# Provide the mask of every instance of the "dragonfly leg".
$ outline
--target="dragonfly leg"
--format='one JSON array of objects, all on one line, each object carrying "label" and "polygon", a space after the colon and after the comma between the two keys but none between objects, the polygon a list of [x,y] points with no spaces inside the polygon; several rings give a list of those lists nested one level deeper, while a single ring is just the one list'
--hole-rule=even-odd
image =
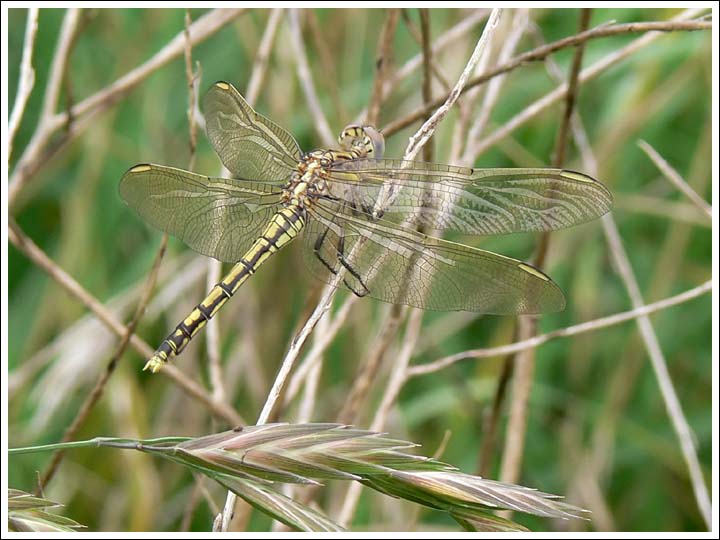
[{"label": "dragonfly leg", "polygon": [[[340,237],[338,244],[335,250],[338,262],[355,278],[362,288],[359,290],[346,279],[343,280],[344,284],[358,297],[366,296],[369,292],[369,290],[358,273],[347,260],[344,255],[344,237]],[[318,259],[333,275],[337,275],[339,268],[335,267],[322,256],[321,251],[322,246],[326,242],[329,229],[329,226],[317,239],[313,248],[314,254]]]},{"label": "dragonfly leg", "polygon": [[343,281],[348,288],[358,297],[364,297],[370,292],[360,275],[345,257],[344,252],[344,237],[341,236],[337,249],[338,260],[341,264],[357,281],[362,286],[362,290],[357,290],[347,279],[343,279]]},{"label": "dragonfly leg", "polygon": [[318,236],[313,249],[315,255],[320,261],[333,275],[337,275],[338,270],[335,268],[333,268],[329,262],[325,260],[321,253],[321,248],[323,244],[324,244],[328,234],[329,228],[326,228],[322,235]]}]

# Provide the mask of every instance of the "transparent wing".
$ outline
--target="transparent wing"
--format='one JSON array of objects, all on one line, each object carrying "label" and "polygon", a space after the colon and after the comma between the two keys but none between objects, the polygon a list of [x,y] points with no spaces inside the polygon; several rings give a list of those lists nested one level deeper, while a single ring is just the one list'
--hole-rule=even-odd
[{"label": "transparent wing", "polygon": [[136,210],[149,224],[178,238],[199,253],[227,262],[237,262],[261,232],[274,212],[279,208],[279,188],[267,183],[207,177],[179,169],[151,164],[139,164],[126,171],[120,183],[120,194],[127,204]]},{"label": "transparent wing", "polygon": [[277,182],[286,182],[301,157],[301,151],[297,143],[289,133],[270,120],[255,111],[231,84],[224,82],[216,82],[204,97],[203,107],[206,121],[206,129],[209,139],[224,165],[235,177],[244,179]]},{"label": "transparent wing", "polygon": [[311,217],[305,229],[305,256],[311,272],[329,284],[340,270],[344,269],[343,286],[360,296],[366,295],[386,302],[410,305],[418,308],[443,311],[462,310],[496,314],[542,313],[562,310],[565,304],[562,292],[544,273],[520,261],[486,251],[431,237],[396,225],[383,219],[369,222],[369,217],[329,200],[319,200],[308,210]]},{"label": "transparent wing", "polygon": [[609,211],[613,197],[604,185],[590,177],[578,172],[550,168],[518,169],[472,169],[439,164],[387,159],[362,159],[335,163],[330,174],[332,195],[366,210],[373,208],[378,200],[385,197],[383,219],[411,227],[422,226],[437,229],[455,230],[467,234],[491,235],[525,231],[546,231],[564,228],[599,217]]}]

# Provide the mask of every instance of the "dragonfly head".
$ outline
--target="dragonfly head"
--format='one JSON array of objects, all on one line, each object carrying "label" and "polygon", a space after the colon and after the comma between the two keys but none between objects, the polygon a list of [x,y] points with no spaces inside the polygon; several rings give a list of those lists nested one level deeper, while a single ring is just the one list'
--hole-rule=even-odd
[{"label": "dragonfly head", "polygon": [[348,151],[357,151],[360,157],[381,158],[384,152],[385,147],[384,136],[375,127],[367,125],[351,124],[343,129],[338,139],[339,144],[342,149]]}]

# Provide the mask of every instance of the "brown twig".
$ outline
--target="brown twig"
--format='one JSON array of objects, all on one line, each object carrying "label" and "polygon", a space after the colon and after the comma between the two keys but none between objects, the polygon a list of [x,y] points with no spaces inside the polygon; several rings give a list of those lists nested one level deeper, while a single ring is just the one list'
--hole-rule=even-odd
[{"label": "brown twig", "polygon": [[[535,359],[533,348],[517,354],[513,359],[507,359],[506,362],[513,362],[513,370],[512,397],[504,447],[501,461],[500,480],[512,483],[518,480],[524,451],[525,435],[527,427],[527,412],[530,393],[532,388]],[[568,143],[570,119],[573,112],[579,85],[579,76],[581,68],[585,42],[582,42],[576,47],[568,81],[563,114],[556,140],[553,162],[554,167],[559,168],[564,164],[566,147]],[[519,341],[526,340],[537,334],[537,318],[519,317],[517,333]],[[551,233],[546,232],[541,235],[537,251],[533,261],[534,265],[541,269],[544,265]],[[591,9],[582,9],[580,17],[578,34],[582,34],[589,27]]]},{"label": "brown twig", "polygon": [[[575,51],[570,72],[563,116],[557,135],[555,146],[555,153],[553,161],[553,166],[559,168],[563,166],[565,162],[566,151],[569,141],[570,121],[575,108],[579,86],[579,74],[581,69],[584,50],[584,43],[577,46]],[[584,32],[589,25],[592,10],[586,8],[581,10],[580,33]]]},{"label": "brown twig", "polygon": [[[334,110],[334,117],[337,118],[338,125],[345,125],[345,121],[350,117],[341,95],[337,70],[337,62],[331,49],[328,44],[328,34],[319,21],[316,10],[309,9],[305,11],[308,30],[312,36],[313,44],[319,55],[319,60],[325,71],[326,76],[323,78],[326,87],[329,91]],[[333,12],[329,17],[335,16],[337,12]]]},{"label": "brown twig", "polygon": [[398,8],[393,8],[388,10],[384,25],[381,31],[377,47],[375,67],[376,71],[370,98],[365,123],[371,125],[377,125],[383,98],[383,89],[384,83],[388,76],[390,67],[392,60],[392,46],[401,10]]},{"label": "brown twig", "polygon": [[[505,64],[497,67],[486,73],[470,79],[464,87],[465,92],[501,74],[509,72],[527,63],[542,60],[551,54],[565,48],[576,46],[589,40],[623,34],[633,33],[685,31],[707,30],[712,28],[712,23],[708,21],[676,21],[660,22],[634,23],[601,26],[551,43],[519,55]],[[381,129],[386,138],[394,134],[417,121],[421,120],[427,113],[440,105],[449,97],[449,92],[447,95],[438,97],[431,103],[420,107],[411,113],[386,125]]]},{"label": "brown twig", "polygon": [[[421,32],[421,41],[423,60],[422,85],[422,93],[423,103],[427,104],[432,101],[432,65],[433,65],[430,30],[430,16],[429,9],[425,8],[419,9]],[[427,144],[423,149],[423,160],[427,162],[432,162],[434,153],[432,144]],[[429,113],[426,121],[430,118]]]},{"label": "brown twig", "polygon": [[[485,130],[493,109],[500,97],[502,87],[507,78],[507,74],[502,74],[489,81],[478,114],[464,137],[464,151],[457,161],[463,166],[472,167],[478,156],[474,151],[475,144]],[[502,37],[503,44],[495,64],[505,63],[510,59],[527,29],[529,22],[529,9],[519,9],[514,11],[511,28]],[[454,157],[458,155],[463,145],[459,143]],[[468,93],[471,94],[481,88],[479,86]],[[458,136],[462,138],[462,132],[458,132]],[[452,157],[450,163],[456,163]]]},{"label": "brown twig", "polygon": [[684,222],[688,224],[705,228],[712,228],[712,222],[707,219],[706,215],[702,212],[698,212],[698,207],[694,204],[678,201],[672,201],[656,196],[626,193],[614,198],[614,208],[623,212],[646,214],[650,216],[654,216],[670,220]]},{"label": "brown twig", "polygon": [[[87,291],[75,280],[50,259],[30,238],[25,235],[14,220],[10,219],[8,225],[8,236],[13,245],[55,281],[73,297],[79,301],[95,314],[104,325],[119,337],[124,336],[127,329],[107,308]],[[174,366],[168,364],[162,372],[177,384],[188,394],[206,406],[217,417],[232,425],[243,423],[242,417],[230,407],[224,404],[215,402],[202,387],[190,379]],[[149,345],[135,334],[132,334],[129,341],[134,350],[144,359],[148,358],[155,352]]]},{"label": "brown twig", "polygon": [[431,116],[425,122],[414,135],[410,137],[403,160],[413,160],[418,152],[430,138],[438,125],[446,115],[465,89],[471,73],[486,51],[485,46],[497,25],[500,14],[499,9],[494,9],[490,16],[483,32],[466,66],[454,87]]},{"label": "brown twig", "polygon": [[[711,506],[710,499],[696,451],[693,433],[682,410],[681,404],[676,392],[663,354],[655,332],[647,316],[643,315],[637,318],[637,323],[658,382],[664,403],[679,442],[682,454],[685,460],[699,509],[708,529],[712,529]],[[630,297],[633,307],[644,305],[641,292],[612,216],[608,214],[602,218],[603,227],[615,265]]]},{"label": "brown twig", "polygon": [[187,113],[189,129],[189,159],[188,170],[194,170],[194,165],[197,142],[197,128],[195,120],[195,110],[197,106],[196,89],[197,74],[193,72],[192,59],[192,43],[190,35],[191,19],[189,9],[186,9],[185,16],[184,39],[184,55],[186,80],[188,87],[188,106]]},{"label": "brown twig", "polygon": [[[486,52],[486,47],[497,25],[502,10],[495,8],[492,12],[470,58],[466,64],[447,100],[441,105],[409,140],[403,160],[412,160],[433,135],[439,124],[445,117],[459,96],[467,80]],[[420,309],[411,310],[408,318],[405,337],[391,374],[380,404],[375,414],[371,429],[376,430],[382,429],[391,408],[408,378],[409,370],[409,362],[418,339],[423,313]],[[339,523],[344,524],[351,522],[360,494],[361,484],[353,483],[348,489],[345,499],[339,514]],[[381,208],[389,194],[379,195],[376,206]]]},{"label": "brown twig", "polygon": [[327,326],[320,339],[316,336],[312,347],[306,355],[304,360],[295,371],[292,378],[288,384],[288,388],[284,398],[284,405],[287,406],[290,402],[297,395],[302,384],[316,364],[321,360],[322,356],[338,334],[342,329],[351,309],[359,298],[354,295],[349,295],[341,306],[336,312],[334,316]]},{"label": "brown twig", "polygon": [[259,46],[256,54],[252,72],[247,87],[245,94],[245,98],[249,104],[254,105],[264,82],[271,50],[273,46],[278,27],[284,13],[284,9],[280,8],[275,8],[271,12]]},{"label": "brown twig", "polygon": [[312,115],[312,122],[323,144],[328,147],[332,146],[335,142],[335,138],[329,126],[329,124],[320,104],[312,77],[308,61],[300,23],[299,9],[291,9],[288,14],[288,18],[292,43],[292,51],[296,61],[297,73],[308,107]]},{"label": "brown twig", "polygon": [[[408,9],[402,9],[401,11],[404,24],[410,34],[415,41],[421,48],[421,52],[419,57],[422,64],[424,64],[426,55],[424,51],[423,34],[414,24],[408,13]],[[433,43],[432,40],[429,44],[430,50],[428,55],[431,60],[430,66],[431,72],[444,88],[449,91],[451,87],[450,83],[447,78],[442,72],[434,56],[433,51],[436,47],[439,49],[440,38]],[[402,68],[406,72],[408,66],[412,63],[414,59],[410,59]],[[386,96],[388,86],[387,81],[383,88],[383,96]],[[397,71],[392,79],[394,81],[399,79],[398,74],[400,70]],[[426,8],[420,8],[420,12]]]},{"label": "brown twig", "polygon": [[[393,363],[391,373],[380,404],[375,413],[370,429],[374,431],[382,431],[388,415],[407,379],[407,374],[412,352],[419,336],[424,311],[416,309],[411,309],[409,314],[406,326],[406,331],[401,348]],[[349,487],[343,504],[338,516],[338,522],[346,526],[350,523],[358,501],[362,484],[353,482]]]},{"label": "brown twig", "polygon": [[10,115],[8,125],[8,160],[11,158],[14,138],[21,122],[28,99],[32,91],[35,80],[35,73],[32,64],[32,57],[38,25],[39,10],[36,6],[28,9],[22,56],[20,68],[20,73],[16,97],[13,109]]},{"label": "brown twig", "polygon": [[[142,294],[134,314],[127,326],[120,342],[105,369],[96,382],[93,388],[79,409],[74,419],[63,435],[61,442],[68,442],[75,438],[78,431],[85,423],[90,413],[102,396],[108,382],[129,344],[131,337],[134,333],[144,313],[154,288],[162,259],[166,250],[168,235],[163,235],[159,248],[149,274]],[[41,476],[40,485],[45,489],[54,476],[65,454],[64,449],[54,453],[50,463]]]},{"label": "brown twig", "polygon": [[[78,29],[78,25],[80,21],[81,10],[77,8],[73,8],[68,10],[64,19],[59,38],[56,53],[53,58],[53,62],[51,66],[48,82],[45,89],[45,93],[41,115],[41,124],[50,121],[55,114],[59,99],[61,89],[64,81],[68,63]],[[73,116],[69,116],[66,121],[66,124],[70,124]]]},{"label": "brown twig", "polygon": [[471,359],[475,360],[500,356],[508,354],[515,354],[524,350],[536,348],[554,339],[570,337],[616,325],[661,311],[696,298],[712,290],[713,282],[710,280],[702,284],[677,295],[627,311],[618,313],[535,336],[526,340],[496,347],[470,350],[444,357],[429,363],[414,366],[409,369],[409,376],[413,377],[433,373],[446,368],[462,360]]},{"label": "brown twig", "polygon": [[[487,19],[491,10],[487,9],[475,9],[470,15],[464,18],[454,26],[439,36],[432,44],[432,57],[438,57],[443,50],[455,42],[469,32],[477,25]],[[383,92],[384,99],[386,98],[396,86],[422,64],[423,60],[422,51],[409,60],[394,73],[392,77],[387,80]],[[439,67],[435,63],[434,70],[437,77],[449,92],[451,85],[444,75],[441,74]],[[421,38],[419,34],[409,22],[408,28],[418,44],[421,44]]]},{"label": "brown twig", "polygon": [[373,383],[378,381],[377,374],[386,352],[397,332],[407,310],[402,306],[394,305],[390,310],[389,318],[381,324],[381,334],[375,339],[364,363],[357,375],[353,378],[354,382],[346,400],[336,419],[340,424],[356,424],[359,420],[359,415],[362,404],[366,399]]},{"label": "brown twig", "polygon": [[[513,372],[514,363],[505,358],[502,364],[500,376],[498,380],[493,399],[493,403],[488,416],[483,423],[483,436],[478,454],[477,467],[477,474],[481,476],[488,476],[490,473],[490,469],[497,438],[497,434],[502,408],[507,391]],[[515,333],[517,336],[517,325]]]},{"label": "brown twig", "polygon": [[674,168],[670,166],[664,158],[650,145],[644,141],[639,141],[638,145],[648,156],[668,180],[692,202],[696,206],[702,211],[711,222],[712,220],[712,207],[695,191],[689,185]]}]

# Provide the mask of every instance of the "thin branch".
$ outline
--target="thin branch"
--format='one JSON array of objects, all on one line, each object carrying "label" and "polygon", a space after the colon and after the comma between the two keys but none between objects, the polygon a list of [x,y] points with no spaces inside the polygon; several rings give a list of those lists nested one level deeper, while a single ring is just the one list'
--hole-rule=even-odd
[{"label": "thin branch", "polygon": [[395,305],[390,308],[388,317],[382,322],[380,335],[372,341],[372,346],[362,367],[353,379],[353,385],[337,417],[338,422],[344,424],[354,424],[358,422],[361,406],[368,396],[373,382],[379,382],[377,377],[381,362],[392,341],[395,337],[407,310],[402,306]]},{"label": "thin branch", "polygon": [[[500,421],[502,408],[504,401],[513,372],[513,362],[505,358],[502,364],[501,372],[499,376],[493,397],[493,402],[489,414],[484,420],[482,428],[483,435],[477,461],[477,474],[480,476],[488,476],[490,472],[491,463],[497,440],[498,428]],[[517,334],[517,325],[515,331]]]},{"label": "thin branch", "polygon": [[[212,395],[215,400],[219,402],[226,402],[226,395],[223,372],[220,355],[220,337],[218,320],[215,318],[206,324],[206,349],[208,357],[208,377]],[[206,290],[210,290],[221,278],[222,262],[210,258],[207,263]]]},{"label": "thin branch", "polygon": [[[433,46],[439,43],[439,39],[434,42],[431,39],[428,44],[429,49],[426,54],[425,49],[423,30],[416,27],[408,14],[408,9],[401,9],[401,15],[403,19],[403,23],[414,40],[423,49],[420,57],[423,68],[425,70],[426,57],[430,58],[430,71],[441,85],[449,92],[451,86],[447,78],[443,73],[435,58],[433,58]],[[427,10],[427,15],[420,15],[421,19],[421,27],[423,23],[422,19],[426,16],[429,20],[429,8],[419,8],[419,13],[426,13],[422,10]],[[383,96],[385,96],[388,86],[387,81],[383,86]],[[401,69],[405,68],[415,59],[413,58],[405,63]],[[397,74],[395,74],[392,79],[397,81]],[[429,37],[429,27],[425,31]],[[463,20],[460,24],[465,23],[465,18]]]},{"label": "thin branch", "polygon": [[51,120],[55,113],[58,104],[60,92],[64,81],[69,58],[75,38],[80,18],[81,9],[76,8],[68,9],[61,28],[57,47],[50,70],[45,92],[40,124]]},{"label": "thin branch", "polygon": [[[561,85],[554,90],[532,103],[522,111],[509,120],[505,124],[476,145],[475,150],[479,155],[547,108],[563,98],[567,92],[567,83]],[[585,83],[596,77],[603,72],[649,44],[662,35],[658,32],[649,32],[625,46],[609,54],[592,65],[580,72],[579,83]],[[694,10],[687,10],[678,17],[691,16],[695,14]]]},{"label": "thin branch", "polygon": [[[681,451],[686,464],[698,507],[708,529],[712,529],[711,504],[709,495],[695,447],[695,438],[683,411],[669,372],[665,358],[653,327],[647,315],[642,315],[636,320],[644,343],[659,385],[664,404],[679,442]],[[641,291],[614,220],[610,213],[601,218],[604,233],[617,271],[623,282],[634,307],[642,306],[644,302]],[[597,162],[594,158],[586,166],[595,167]],[[584,133],[581,122],[578,121],[577,130]],[[678,187],[684,184],[684,180],[680,179]],[[589,171],[597,176],[596,169]]]},{"label": "thin branch", "polygon": [[366,117],[366,123],[373,126],[377,125],[380,113],[380,109],[383,99],[383,88],[388,75],[390,66],[392,59],[392,45],[400,14],[400,8],[393,8],[388,10],[386,18],[378,41],[375,66],[376,72],[369,102],[368,111]]},{"label": "thin branch", "polygon": [[472,71],[486,51],[485,46],[497,25],[501,11],[497,8],[491,13],[482,35],[478,41],[471,57],[455,85],[447,97],[440,106],[412,137],[410,137],[404,158],[406,160],[412,160],[433,134],[437,126],[460,96]]},{"label": "thin branch", "polygon": [[[417,309],[411,309],[409,315],[402,347],[393,363],[392,371],[380,404],[376,412],[370,428],[374,431],[382,431],[388,415],[408,377],[408,366],[419,335],[424,311]],[[338,515],[338,522],[344,526],[348,526],[355,511],[361,490],[362,484],[354,482],[348,488],[341,510]]]},{"label": "thin branch", "polygon": [[661,311],[694,299],[712,290],[713,282],[711,280],[677,295],[627,311],[581,323],[535,336],[526,340],[491,348],[469,350],[442,358],[432,362],[411,367],[408,372],[411,377],[430,374],[444,369],[462,360],[471,359],[475,360],[517,353],[521,351],[536,348],[554,339],[570,337],[616,325]]},{"label": "thin branch", "polygon": [[271,12],[259,46],[256,54],[252,72],[250,78],[245,94],[245,98],[251,105],[255,103],[265,78],[266,73],[271,50],[273,46],[278,27],[284,13],[284,9],[280,8],[275,8]]},{"label": "thin branch", "polygon": [[698,212],[696,205],[689,203],[677,201],[670,201],[660,197],[638,194],[626,193],[614,198],[614,208],[624,212],[641,213],[666,219],[677,221],[681,221],[689,224],[706,228],[712,228],[712,222],[707,220],[704,213]]},{"label": "thin branch", "polygon": [[[460,164],[467,167],[472,167],[478,156],[472,150],[476,142],[484,131],[493,109],[500,95],[500,90],[507,77],[506,73],[490,80],[483,98],[480,110],[466,135],[465,150],[459,160]],[[529,23],[529,9],[517,9],[512,21],[512,28],[508,35],[503,37],[504,42],[497,61],[499,63],[505,63],[511,57],[525,32]],[[456,162],[451,159],[451,163]]]},{"label": "thin branch", "polygon": [[[148,275],[144,289],[134,314],[127,327],[115,352],[112,356],[104,371],[99,377],[90,393],[86,398],[69,427],[64,432],[61,442],[67,442],[73,440],[79,430],[85,423],[90,413],[102,396],[109,380],[123,355],[144,313],[156,283],[161,261],[165,253],[168,237],[164,233],[153,264]],[[44,490],[53,478],[64,456],[64,450],[55,452],[50,463],[41,477],[40,486]]]},{"label": "thin branch", "polygon": [[[497,26],[501,11],[494,8],[471,56],[447,100],[430,117],[417,132],[409,140],[404,159],[411,161],[433,135],[436,128],[446,115],[459,96],[468,78],[487,51],[486,46],[493,32]],[[402,387],[408,379],[408,366],[419,336],[423,314],[422,310],[412,309],[410,313],[406,327],[406,332],[401,349],[393,365],[393,370],[371,426],[376,430],[382,429],[391,408],[395,402]],[[356,508],[362,486],[358,483],[352,483],[349,488],[339,515],[339,523],[348,524],[351,520]],[[382,194],[378,199],[378,204],[382,207]]]},{"label": "thin branch", "polygon": [[[693,17],[705,9],[698,9],[685,11],[679,18],[666,22],[633,23],[613,25],[604,25],[551,43],[518,56],[507,63],[468,81],[464,92],[501,74],[509,72],[528,63],[541,60],[559,50],[570,47],[576,46],[589,40],[605,37],[630,33],[642,33],[653,32],[651,42],[662,32],[707,30],[712,28],[712,22],[706,21],[688,21],[678,20]],[[386,138],[422,119],[427,112],[440,105],[449,95],[436,98],[431,104],[422,106],[404,117],[394,121],[381,129]],[[643,42],[638,48],[648,44]],[[590,78],[594,77],[598,73],[594,73]],[[583,83],[585,78],[581,76]]]},{"label": "thin branch", "polygon": [[188,87],[188,107],[187,112],[189,131],[189,142],[190,150],[188,170],[193,171],[194,169],[195,156],[197,143],[197,129],[195,111],[197,107],[197,90],[196,85],[199,75],[193,72],[192,61],[192,42],[190,36],[190,29],[192,21],[190,17],[189,9],[186,9],[185,17],[184,46],[185,74]]},{"label": "thin branch", "polygon": [[320,336],[316,333],[313,345],[311,349],[307,354],[304,360],[295,371],[292,378],[289,383],[284,398],[285,405],[289,404],[299,391],[301,385],[322,358],[322,356],[343,327],[352,307],[359,298],[354,295],[349,295],[343,304],[337,311],[334,316]]},{"label": "thin branch", "polygon": [[[553,166],[559,168],[563,166],[566,160],[565,156],[570,137],[570,128],[571,118],[575,109],[575,105],[579,88],[579,75],[585,48],[584,43],[577,46],[575,51],[568,81],[568,86],[565,101],[564,111],[560,127],[558,131],[555,147],[555,154],[553,160]],[[580,33],[586,30],[589,25],[590,17],[592,10],[587,8],[581,10]]]},{"label": "thin branch", "polygon": [[[431,56],[436,57],[446,48],[454,43],[483,21],[489,16],[490,10],[486,9],[476,9],[468,16],[434,40],[432,47]],[[398,69],[391,78],[386,81],[383,90],[383,99],[387,98],[394,88],[403,80],[422,65],[423,59],[422,53],[419,53],[406,62],[403,66]]]},{"label": "thin branch", "polygon": [[673,167],[650,145],[641,139],[637,144],[648,156],[668,180],[705,214],[710,221],[712,221],[712,207],[696,192],[689,185]]},{"label": "thin branch", "polygon": [[[326,30],[327,22],[323,25],[318,18],[317,14],[317,10],[310,9],[305,11],[306,19],[307,29],[312,37],[313,45],[319,56],[319,65],[323,66],[324,74],[323,81],[330,94],[333,105],[334,113],[334,117],[337,118],[339,125],[343,125],[343,121],[347,119],[349,116],[338,86],[339,78],[337,72],[337,68],[338,62],[335,58],[335,54],[341,51],[332,50],[328,44],[328,33]],[[338,12],[335,12],[329,17],[333,17]]]},{"label": "thin branch", "polygon": [[[422,93],[423,103],[430,103],[432,100],[432,68],[433,64],[430,29],[430,12],[428,8],[419,8],[421,32],[421,42],[423,58],[422,87]],[[429,162],[433,162],[433,145],[426,145],[423,149],[423,160]]]},{"label": "thin branch", "polygon": [[14,138],[21,122],[27,102],[34,86],[35,78],[35,74],[32,64],[32,57],[35,39],[38,26],[38,19],[39,11],[37,7],[33,7],[28,9],[22,56],[20,68],[20,73],[15,102],[9,119],[8,128],[8,160],[11,158]]},{"label": "thin branch", "polygon": [[[534,348],[517,354],[512,360],[514,373],[512,397],[504,447],[501,462],[500,481],[513,483],[519,476],[524,450],[527,427],[527,411],[533,383],[535,359]],[[579,85],[578,81],[584,50],[584,42],[577,46],[573,58],[565,99],[565,106],[555,146],[553,166],[559,168],[563,166],[565,159],[565,149],[568,143],[570,120],[573,112]],[[523,341],[537,334],[537,317],[520,317],[518,323],[518,338]],[[543,268],[550,238],[550,232],[545,232],[540,236],[537,252],[534,258],[534,265],[539,268]],[[582,33],[589,25],[591,9],[582,9],[578,31]]]},{"label": "thin branch", "polygon": [[392,372],[385,392],[381,403],[377,410],[370,429],[375,430],[382,430],[390,410],[397,398],[402,387],[406,383],[409,363],[416,343],[419,336],[424,310],[412,309],[409,315],[402,347],[398,354],[392,367]]},{"label": "thin branch", "polygon": [[[17,196],[25,184],[47,160],[46,154],[48,145],[54,133],[67,124],[69,118],[76,120],[92,113],[106,109],[156,71],[179,56],[183,54],[185,46],[185,35],[183,30],[150,59],[106,87],[73,106],[71,110],[55,114],[37,127],[34,134],[19,160],[9,181],[8,196],[8,206],[11,208]],[[197,44],[213,34],[240,14],[245,9],[216,9],[197,20],[190,28],[190,39],[193,44]]]},{"label": "thin branch", "polygon": [[[711,503],[697,454],[692,431],[684,414],[655,332],[649,319],[645,314],[637,318],[637,323],[657,379],[668,414],[679,441],[682,453],[686,463],[700,513],[705,521],[708,530],[712,530]],[[641,292],[612,216],[608,214],[602,218],[603,227],[615,265],[630,297],[633,306],[637,307],[643,304]]]},{"label": "thin branch", "polygon": [[[437,57],[441,51],[454,43],[474,28],[478,24],[486,19],[490,12],[488,9],[474,9],[468,17],[464,18],[458,23],[442,34],[434,41],[432,49],[432,55]],[[411,74],[422,65],[422,53],[419,53],[403,64],[385,83],[383,87],[383,100],[387,99],[394,89]],[[361,122],[366,115],[367,107],[360,112],[356,119],[357,122]],[[436,64],[435,71],[438,77],[440,77],[439,69]],[[446,86],[449,93],[450,86],[448,83]],[[440,82],[446,83],[442,78]]]},{"label": "thin branch", "polygon": [[308,107],[312,115],[313,124],[324,145],[328,147],[332,146],[335,142],[335,138],[333,135],[326,117],[320,105],[319,99],[317,95],[309,66],[299,18],[299,11],[296,9],[291,9],[289,13],[289,23],[292,48],[296,62],[298,78],[304,93]]},{"label": "thin branch", "polygon": [[[100,302],[87,291],[75,280],[55,263],[28,237],[22,231],[14,220],[10,219],[8,225],[8,236],[13,245],[62,287],[67,292],[92,311],[105,326],[118,336],[123,337],[128,329]],[[232,425],[243,423],[242,417],[230,407],[225,404],[215,402],[209,394],[200,386],[189,378],[174,366],[168,365],[161,371],[179,386],[189,395],[203,404],[217,417]],[[149,345],[135,334],[130,337],[130,344],[137,353],[144,359],[150,357],[154,351]]]},{"label": "thin branch", "polygon": [[[318,361],[314,362],[312,367],[305,381],[303,396],[300,403],[296,421],[298,423],[307,423],[312,420],[319,380],[322,369],[322,356],[320,353]],[[323,333],[328,330],[330,322],[328,317],[324,317],[318,322],[317,330],[313,336],[313,341],[316,342],[322,339]]]}]

